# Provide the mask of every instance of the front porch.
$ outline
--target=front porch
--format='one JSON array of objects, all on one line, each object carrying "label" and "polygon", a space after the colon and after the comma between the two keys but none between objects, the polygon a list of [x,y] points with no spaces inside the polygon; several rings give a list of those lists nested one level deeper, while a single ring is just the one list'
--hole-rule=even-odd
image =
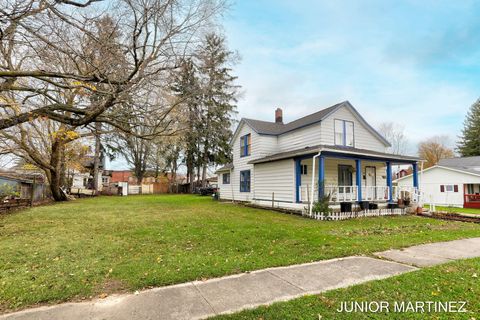
[{"label": "front porch", "polygon": [[[420,194],[418,183],[418,174],[417,159],[411,160],[398,156],[391,155],[385,157],[337,152],[321,152],[317,154],[303,155],[295,158],[295,195],[296,203],[308,203],[317,201],[325,196],[329,196],[330,205],[334,206],[344,203],[360,203],[365,202],[381,204],[397,203],[400,198],[404,201],[419,202]],[[403,165],[408,164],[413,166],[413,185],[409,187],[397,187],[392,184],[392,166],[397,165]]]},{"label": "front porch", "polygon": [[466,208],[479,208],[480,210],[480,184],[465,184],[464,187],[464,203],[463,207]]}]

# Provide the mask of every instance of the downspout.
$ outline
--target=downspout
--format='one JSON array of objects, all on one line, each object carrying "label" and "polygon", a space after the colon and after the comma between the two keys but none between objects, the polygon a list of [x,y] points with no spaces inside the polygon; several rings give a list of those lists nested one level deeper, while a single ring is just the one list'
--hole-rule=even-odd
[{"label": "downspout", "polygon": [[313,205],[315,192],[314,190],[315,178],[315,161],[321,154],[322,151],[321,148],[317,155],[314,156],[312,162],[312,178],[310,203],[309,210],[309,216],[312,216]]}]

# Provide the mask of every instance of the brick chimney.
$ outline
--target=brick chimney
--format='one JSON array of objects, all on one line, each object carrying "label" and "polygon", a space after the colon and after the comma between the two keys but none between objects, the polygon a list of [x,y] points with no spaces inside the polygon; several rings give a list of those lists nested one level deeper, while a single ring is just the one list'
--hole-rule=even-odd
[{"label": "brick chimney", "polygon": [[281,108],[277,108],[275,111],[275,121],[276,123],[280,123],[283,124],[283,112]]}]

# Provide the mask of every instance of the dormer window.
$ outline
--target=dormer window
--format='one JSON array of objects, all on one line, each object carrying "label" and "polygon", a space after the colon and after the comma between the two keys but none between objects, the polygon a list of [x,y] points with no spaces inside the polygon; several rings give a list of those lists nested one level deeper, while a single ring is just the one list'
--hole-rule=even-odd
[{"label": "dormer window", "polygon": [[251,152],[251,134],[249,134],[242,136],[240,139],[240,156],[243,157],[250,156]]},{"label": "dormer window", "polygon": [[350,147],[354,147],[354,123],[351,121],[335,119],[334,125],[335,135],[334,137],[335,141],[335,145],[345,146]]}]

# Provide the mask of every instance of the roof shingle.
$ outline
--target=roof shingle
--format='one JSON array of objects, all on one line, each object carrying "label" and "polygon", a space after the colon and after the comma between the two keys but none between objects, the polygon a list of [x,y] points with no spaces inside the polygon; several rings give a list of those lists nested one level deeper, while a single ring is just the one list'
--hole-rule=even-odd
[{"label": "roof shingle", "polygon": [[285,124],[258,120],[245,118],[243,120],[249,124],[256,132],[260,134],[271,135],[278,135],[304,127],[318,122],[322,120],[334,110],[344,104],[349,103],[346,101],[342,102],[314,113],[306,116]]}]

